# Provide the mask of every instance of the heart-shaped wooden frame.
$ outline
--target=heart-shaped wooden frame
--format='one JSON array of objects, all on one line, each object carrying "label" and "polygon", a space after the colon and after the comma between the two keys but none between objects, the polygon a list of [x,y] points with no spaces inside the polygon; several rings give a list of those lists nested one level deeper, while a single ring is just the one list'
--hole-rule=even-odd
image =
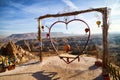
[{"label": "heart-shaped wooden frame", "polygon": [[[78,58],[79,58],[80,55],[84,53],[84,49],[85,50],[90,38],[90,28],[88,24],[84,21],[80,19],[71,19],[73,20],[65,21],[57,21],[52,24],[49,29],[49,38],[53,47],[55,51],[59,57],[59,58],[64,60],[67,64],[71,63],[72,62]],[[86,30],[85,31],[89,32],[88,33],[88,36],[85,44],[82,51],[81,51],[79,55],[73,58],[72,59],[70,62],[68,58],[70,57],[65,57],[67,58],[67,62],[65,59],[63,59],[64,58],[60,56],[59,53],[56,48],[51,37],[51,33],[50,35],[52,27],[56,24],[59,23],[63,23],[67,25],[68,24],[73,21],[77,21],[82,22],[88,27],[84,29]]]}]

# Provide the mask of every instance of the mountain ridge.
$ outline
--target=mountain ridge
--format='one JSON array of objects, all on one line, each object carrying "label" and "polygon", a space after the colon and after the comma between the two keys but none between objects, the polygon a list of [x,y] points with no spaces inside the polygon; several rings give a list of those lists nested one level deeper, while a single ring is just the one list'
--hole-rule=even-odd
[{"label": "mountain ridge", "polygon": [[[9,36],[5,38],[1,38],[0,41],[1,42],[7,42],[12,41],[16,42],[20,40],[24,40],[33,39],[37,39],[38,35],[38,33],[23,33],[19,34],[12,34]],[[66,34],[62,32],[51,32],[52,37],[61,37],[70,36],[74,34]],[[42,32],[42,38],[46,38],[46,36],[47,32]]]},{"label": "mountain ridge", "polygon": [[[20,40],[24,40],[33,39],[37,39],[38,35],[38,33],[31,32],[33,33],[26,33],[16,34],[12,34],[9,36],[5,38],[0,38],[0,41],[1,43],[4,42],[2,43],[12,41],[16,42]],[[52,37],[57,37],[55,38],[60,37],[73,36],[78,36],[78,34],[69,34],[61,32],[51,32]],[[115,37],[119,38],[119,34],[118,34],[112,33],[114,34],[109,34],[108,37],[110,39],[114,37],[115,39]],[[42,38],[46,38],[46,36],[47,32],[42,32]],[[102,35],[100,34],[93,34],[98,36],[95,37],[101,36],[102,39]],[[93,37],[93,36],[92,35],[92,37]]]}]

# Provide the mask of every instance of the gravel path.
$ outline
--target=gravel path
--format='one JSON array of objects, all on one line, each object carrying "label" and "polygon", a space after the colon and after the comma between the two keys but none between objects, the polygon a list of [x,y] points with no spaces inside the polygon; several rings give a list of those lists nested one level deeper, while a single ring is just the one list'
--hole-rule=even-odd
[{"label": "gravel path", "polygon": [[57,56],[52,56],[54,57],[46,57],[44,58],[42,63],[41,63],[37,60],[32,60],[25,64],[18,66],[17,66],[15,70],[7,71],[3,73],[0,73],[0,80],[101,80],[101,76],[99,75],[101,75],[102,69],[95,66],[94,65],[94,61],[95,63],[96,59],[92,57],[80,57],[80,62],[79,62],[76,60],[70,64],[66,64],[64,61],[60,60]]}]

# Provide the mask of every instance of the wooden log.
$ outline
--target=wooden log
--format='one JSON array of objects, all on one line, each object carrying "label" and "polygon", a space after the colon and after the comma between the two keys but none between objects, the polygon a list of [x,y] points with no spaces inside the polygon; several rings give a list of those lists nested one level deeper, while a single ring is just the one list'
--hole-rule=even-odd
[{"label": "wooden log", "polygon": [[38,21],[38,34],[39,46],[39,54],[40,62],[42,62],[42,37],[41,28],[41,24],[39,19]]},{"label": "wooden log", "polygon": [[53,17],[57,17],[68,16],[78,15],[78,14],[90,12],[94,11],[103,12],[106,7],[102,7],[104,8],[94,8],[96,9],[93,8],[86,10],[77,11],[65,13],[59,14],[47,14],[43,16],[38,17],[37,19],[41,19]]}]

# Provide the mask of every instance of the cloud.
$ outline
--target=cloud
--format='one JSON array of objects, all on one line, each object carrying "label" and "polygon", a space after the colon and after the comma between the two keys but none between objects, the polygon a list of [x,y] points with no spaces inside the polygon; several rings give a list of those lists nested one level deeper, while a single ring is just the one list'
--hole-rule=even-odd
[{"label": "cloud", "polygon": [[68,0],[62,0],[66,5],[73,9],[78,10],[78,8],[72,1]]},{"label": "cloud", "polygon": [[120,16],[120,4],[116,4],[116,6],[112,9],[111,14],[111,15],[116,16]]},{"label": "cloud", "polygon": [[[1,35],[6,36],[2,33],[10,33],[8,34],[27,32],[37,32],[37,20],[33,18],[36,18],[42,15],[44,15],[50,13],[57,13],[62,9],[61,4],[54,4],[52,1],[48,6],[48,2],[42,2],[40,1],[36,3],[36,2],[29,4],[29,5],[23,2],[18,3],[16,0],[16,2],[12,0],[9,0],[7,1],[5,6],[0,7],[1,12],[0,15],[2,15],[0,19],[1,22],[0,23],[1,27],[0,25],[0,30],[1,34],[0,37]],[[47,6],[43,6],[43,4],[45,5]],[[46,22],[49,23],[49,21]],[[54,5],[51,5],[52,4]]]},{"label": "cloud", "polygon": [[[102,1],[91,1],[88,3],[85,1],[80,2],[80,0],[61,0],[58,4],[56,4],[57,0],[56,2],[51,0],[52,1],[47,0],[43,1],[38,0],[34,1],[24,0],[19,1],[11,0],[4,0],[6,3],[6,5],[4,5],[1,7],[0,8],[1,12],[0,13],[1,16],[0,21],[0,28],[2,32],[10,33],[23,32],[30,32],[36,31],[37,33],[37,21],[33,18],[36,18],[43,15],[48,14],[54,14],[60,12],[58,13],[63,13],[63,11],[65,7],[72,11],[77,10],[83,9],[87,9],[92,6],[93,7],[103,7],[104,2]],[[115,29],[119,30],[117,29],[119,28],[115,28],[118,27],[120,17],[120,0],[105,0],[109,2],[108,3],[107,7],[110,7],[112,9],[111,12],[111,16],[110,16],[112,20],[112,26],[111,25],[112,29],[114,29],[111,31],[115,31]],[[79,18],[84,20],[87,21],[90,26],[95,26],[97,25],[93,24],[96,20],[96,19],[91,18],[91,14],[80,14],[82,15],[77,15],[76,18]],[[44,25],[50,26],[53,22],[57,20],[57,18],[53,18],[49,19],[46,19],[42,20]],[[96,27],[95,28],[94,32],[97,32]],[[63,17],[59,19],[62,20],[63,20]],[[114,24],[116,26],[114,27],[112,27]],[[93,3],[97,2],[96,3],[96,4]],[[72,18],[74,17],[69,17]],[[74,1],[74,3],[72,2]],[[92,29],[94,29],[93,27]],[[60,30],[59,28],[58,30]],[[77,5],[79,6],[76,6]]]},{"label": "cloud", "polygon": [[114,1],[110,0],[109,5],[106,6],[111,8],[111,16],[120,16],[120,0],[112,0]]},{"label": "cloud", "polygon": [[9,3],[11,4],[9,5],[15,8],[17,8],[17,9],[30,14],[35,14],[33,15],[38,14],[45,12],[45,10],[48,10],[48,8],[40,7],[39,8],[40,4],[37,4],[39,3],[29,6],[27,6],[20,3],[15,3],[17,2],[10,1]]},{"label": "cloud", "polygon": [[10,3],[10,5],[22,11],[23,12],[27,12],[25,13],[31,14],[36,16],[41,15],[48,14],[49,11],[49,13],[54,12],[55,13],[56,11],[56,13],[60,11],[62,9],[60,5],[59,7],[59,4],[49,5],[46,3],[46,6],[40,5],[43,3],[41,2],[35,3],[28,6],[29,5],[24,5],[21,3],[17,3],[12,1],[8,2]]}]

